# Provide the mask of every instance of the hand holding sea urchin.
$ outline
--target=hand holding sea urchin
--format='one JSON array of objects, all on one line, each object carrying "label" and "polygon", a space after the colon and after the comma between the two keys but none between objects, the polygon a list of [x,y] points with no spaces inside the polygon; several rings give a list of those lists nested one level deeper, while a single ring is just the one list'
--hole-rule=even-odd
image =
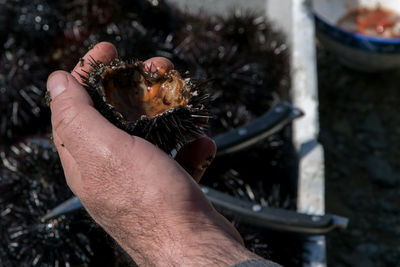
[{"label": "hand holding sea urchin", "polygon": [[127,62],[117,59],[107,65],[93,59],[89,63],[92,69],[86,76],[80,74],[85,86],[93,101],[95,108],[113,124],[132,135],[144,138],[168,153],[187,142],[202,135],[207,125],[209,114],[205,106],[209,96],[194,85],[190,78],[182,79],[178,71],[174,70],[167,71],[159,67],[154,71],[148,70],[142,61]]}]

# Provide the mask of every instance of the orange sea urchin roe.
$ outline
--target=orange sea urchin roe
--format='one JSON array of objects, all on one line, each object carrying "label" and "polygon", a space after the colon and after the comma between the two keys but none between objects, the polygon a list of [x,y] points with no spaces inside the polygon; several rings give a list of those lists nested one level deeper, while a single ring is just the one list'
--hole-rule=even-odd
[{"label": "orange sea urchin roe", "polygon": [[123,115],[126,120],[131,121],[137,120],[142,116],[153,117],[163,113],[175,107],[180,106],[187,105],[190,97],[190,90],[185,81],[181,79],[180,75],[177,71],[173,70],[167,73],[162,69],[158,71],[160,77],[155,81],[148,80],[141,73],[135,65],[124,65],[115,68],[111,68],[104,72],[102,76],[105,98],[115,109]]},{"label": "orange sea urchin roe", "polygon": [[390,10],[384,9],[379,7],[374,9],[362,8],[348,12],[347,14],[338,21],[338,26],[339,26],[349,31],[371,36],[384,37],[389,38],[393,38],[400,37],[400,16],[394,12]]}]

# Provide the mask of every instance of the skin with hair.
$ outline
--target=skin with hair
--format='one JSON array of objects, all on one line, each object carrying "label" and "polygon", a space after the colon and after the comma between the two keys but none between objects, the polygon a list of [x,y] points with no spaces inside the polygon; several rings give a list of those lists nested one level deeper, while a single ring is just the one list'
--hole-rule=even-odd
[{"label": "skin with hair", "polygon": [[[81,86],[82,81],[77,72],[90,71],[90,66],[86,63],[90,57],[107,64],[118,56],[113,44],[102,42],[91,49],[76,66],[72,74],[62,71],[56,71],[49,76],[47,86],[51,99],[52,122],[54,141],[61,159],[68,185],[79,198],[87,211],[99,225],[103,227],[140,266],[228,266],[244,260],[259,257],[246,249],[238,232],[228,221],[215,210],[206,198],[197,184],[215,154],[216,149],[213,141],[207,137],[200,138],[183,147],[177,154],[175,160],[144,139],[130,135],[111,124],[94,108],[91,100],[85,89]],[[173,69],[173,64],[166,59],[157,57],[146,61],[146,66],[152,70],[159,68],[167,70]]]}]

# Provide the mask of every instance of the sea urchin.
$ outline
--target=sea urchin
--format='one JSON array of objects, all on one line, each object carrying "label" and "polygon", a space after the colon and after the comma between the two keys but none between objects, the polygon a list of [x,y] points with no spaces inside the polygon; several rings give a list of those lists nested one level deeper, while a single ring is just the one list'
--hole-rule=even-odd
[{"label": "sea urchin", "polygon": [[178,71],[174,70],[167,71],[159,68],[155,71],[149,71],[143,62],[137,61],[128,63],[118,59],[115,60],[109,65],[91,59],[90,64],[93,68],[91,72],[87,72],[87,76],[81,75],[83,80],[96,108],[112,123],[130,134],[144,138],[168,153],[175,148],[189,140],[202,135],[206,126],[209,116],[205,106],[208,96],[197,89],[190,79],[182,79]]}]

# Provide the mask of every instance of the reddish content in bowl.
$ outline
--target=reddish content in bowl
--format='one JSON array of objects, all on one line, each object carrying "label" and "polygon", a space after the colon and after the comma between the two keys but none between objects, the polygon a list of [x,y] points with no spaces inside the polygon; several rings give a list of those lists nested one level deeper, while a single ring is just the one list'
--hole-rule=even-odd
[{"label": "reddish content in bowl", "polygon": [[400,15],[396,14],[394,11],[383,8],[379,6],[376,8],[366,8],[362,7],[355,10],[351,10],[341,18],[338,21],[337,25],[342,28],[348,31],[370,36],[388,38],[400,38]]}]

